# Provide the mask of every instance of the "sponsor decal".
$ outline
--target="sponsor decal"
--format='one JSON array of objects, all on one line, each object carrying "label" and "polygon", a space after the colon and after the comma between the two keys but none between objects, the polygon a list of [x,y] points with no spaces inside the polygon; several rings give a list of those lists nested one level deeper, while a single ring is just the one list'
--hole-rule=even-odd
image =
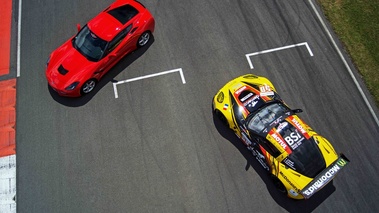
[{"label": "sponsor decal", "polygon": [[269,86],[267,84],[259,86],[260,94],[262,96],[270,96],[274,95],[274,93],[271,89],[270,86]]},{"label": "sponsor decal", "polygon": [[293,124],[301,133],[302,134],[308,139],[310,138],[307,132],[304,128],[302,124],[294,117],[291,117],[291,120],[290,120]]},{"label": "sponsor decal", "polygon": [[253,107],[259,102],[260,98],[257,94],[256,96],[255,96],[252,98],[251,98],[244,103],[245,108],[246,106]]},{"label": "sponsor decal", "polygon": [[254,148],[252,151],[252,152],[256,159],[262,166],[262,167],[268,171],[270,170],[268,165],[266,164],[264,155],[262,155],[258,150],[257,152]]},{"label": "sponsor decal", "polygon": [[286,157],[283,161],[283,163],[292,169],[296,171],[294,164],[294,162],[287,158]]},{"label": "sponsor decal", "polygon": [[286,150],[286,152],[290,154],[292,152],[287,145],[283,139],[276,131],[272,130],[271,130],[269,134],[274,138],[276,142],[278,142],[279,145],[285,150]]},{"label": "sponsor decal", "polygon": [[337,164],[341,167],[345,166],[348,162],[349,161],[344,160],[346,159],[340,158],[337,162]]},{"label": "sponsor decal", "polygon": [[238,95],[247,88],[246,87],[246,86],[244,86],[240,88],[234,93]]},{"label": "sponsor decal", "polygon": [[253,145],[252,144],[252,143],[248,137],[246,137],[248,136],[243,133],[241,133],[242,135],[241,139],[242,139],[247,146]]},{"label": "sponsor decal", "polygon": [[224,104],[223,110],[227,110],[229,106],[228,104]]},{"label": "sponsor decal", "polygon": [[340,171],[340,169],[346,165],[349,162],[341,157],[339,159],[321,173],[310,183],[301,191],[301,193],[305,198],[309,198],[310,197],[319,190],[332,180],[336,174]]},{"label": "sponsor decal", "polygon": [[241,102],[243,102],[247,100],[249,98],[255,94],[252,93],[247,94],[245,97],[244,96],[241,100]]},{"label": "sponsor decal", "polygon": [[284,142],[279,135],[275,134],[270,135],[285,149],[287,148],[287,146]]},{"label": "sponsor decal", "polygon": [[280,123],[276,129],[277,132],[279,132],[287,126],[288,126],[288,123],[287,122],[283,122],[281,123]]},{"label": "sponsor decal", "polygon": [[296,186],[296,185],[291,182],[286,175],[283,175],[285,174],[281,171],[280,170],[280,175],[287,181],[292,188],[298,192],[300,191]]},{"label": "sponsor decal", "polygon": [[270,126],[275,125],[275,126],[282,120],[282,116],[281,116],[278,118],[270,124]]},{"label": "sponsor decal", "polygon": [[305,139],[302,135],[297,132],[297,129],[295,132],[291,132],[288,136],[284,137],[284,138],[287,143],[292,149],[293,150],[294,150],[300,146],[302,141]]}]

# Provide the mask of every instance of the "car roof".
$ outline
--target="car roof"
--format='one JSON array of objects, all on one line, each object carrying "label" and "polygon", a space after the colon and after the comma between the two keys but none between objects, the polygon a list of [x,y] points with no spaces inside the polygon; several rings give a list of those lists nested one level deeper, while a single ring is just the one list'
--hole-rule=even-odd
[{"label": "car roof", "polygon": [[109,41],[113,39],[121,30],[123,30],[130,20],[145,9],[143,5],[142,5],[136,1],[130,0],[120,0],[115,2],[87,23],[88,26],[91,31],[104,40]]}]

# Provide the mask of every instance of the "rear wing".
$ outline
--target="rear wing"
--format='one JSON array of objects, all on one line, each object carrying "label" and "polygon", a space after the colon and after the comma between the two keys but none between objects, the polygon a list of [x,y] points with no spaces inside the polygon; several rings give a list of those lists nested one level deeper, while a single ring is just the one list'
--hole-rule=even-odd
[{"label": "rear wing", "polygon": [[335,161],[328,167],[325,169],[319,174],[305,187],[301,190],[300,194],[304,196],[305,200],[309,198],[318,191],[328,184],[337,174],[340,170],[350,162],[346,157],[345,155],[341,154],[339,158]]}]

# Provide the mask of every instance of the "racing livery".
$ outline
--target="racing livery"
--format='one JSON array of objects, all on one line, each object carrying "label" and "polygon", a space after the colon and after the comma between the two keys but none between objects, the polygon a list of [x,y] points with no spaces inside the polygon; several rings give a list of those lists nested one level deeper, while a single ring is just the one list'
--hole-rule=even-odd
[{"label": "racing livery", "polygon": [[218,92],[213,99],[212,106],[215,114],[226,126],[230,128],[252,153],[261,165],[270,173],[276,187],[283,193],[294,199],[307,199],[329,183],[336,175],[349,161],[343,154],[338,155],[327,139],[317,133],[296,115],[303,111],[300,109],[291,110],[280,97],[272,83],[266,78],[250,74],[239,77],[229,82],[222,88]]}]

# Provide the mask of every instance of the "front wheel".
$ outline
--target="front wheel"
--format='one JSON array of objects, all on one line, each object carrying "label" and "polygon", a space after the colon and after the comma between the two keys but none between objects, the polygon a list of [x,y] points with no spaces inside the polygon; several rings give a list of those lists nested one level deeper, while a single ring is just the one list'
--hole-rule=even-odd
[{"label": "front wheel", "polygon": [[149,31],[145,31],[138,39],[137,45],[139,46],[137,47],[142,47],[146,45],[150,40],[151,36],[151,33]]},{"label": "front wheel", "polygon": [[271,175],[271,178],[277,190],[281,193],[285,195],[287,195],[287,190],[283,183],[275,176],[273,175]]},{"label": "front wheel", "polygon": [[90,93],[95,87],[97,83],[98,82],[94,79],[89,79],[91,80],[86,81],[81,88],[81,94],[84,95]]},{"label": "front wheel", "polygon": [[227,119],[226,118],[219,110],[215,110],[214,113],[216,114],[217,118],[221,120],[222,124],[229,128],[229,124]]}]

